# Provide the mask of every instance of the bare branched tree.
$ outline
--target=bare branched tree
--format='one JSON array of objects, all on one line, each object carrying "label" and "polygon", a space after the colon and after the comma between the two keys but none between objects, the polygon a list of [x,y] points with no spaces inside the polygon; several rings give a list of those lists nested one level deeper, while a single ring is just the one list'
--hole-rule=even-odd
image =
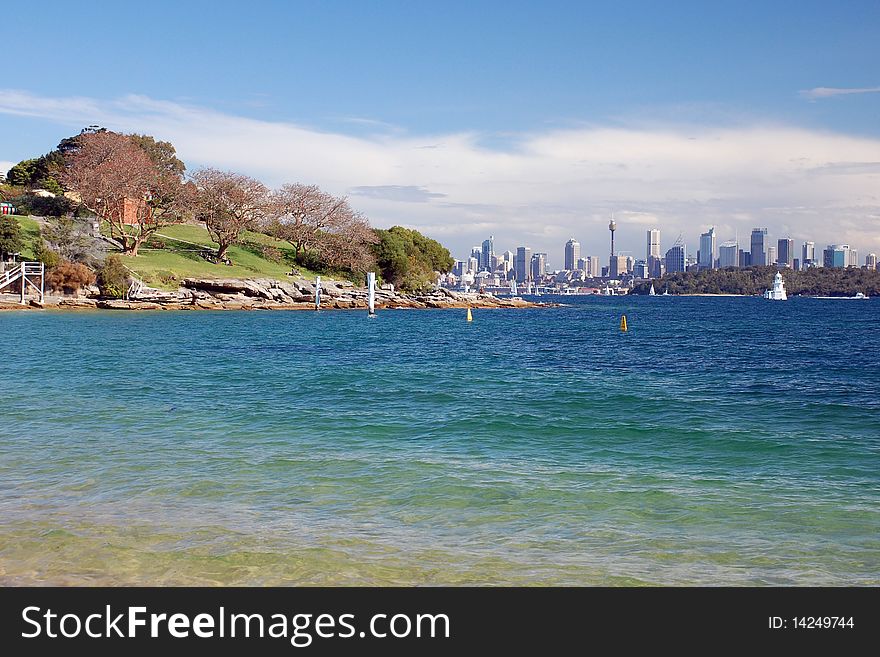
[{"label": "bare branched tree", "polygon": [[269,190],[258,180],[241,174],[226,172],[211,168],[205,168],[195,172],[192,177],[197,189],[196,216],[198,220],[203,221],[212,239],[218,243],[217,258],[224,259],[228,248],[239,240],[241,233],[245,230],[255,228],[270,216],[272,208]]},{"label": "bare branched tree", "polygon": [[77,139],[77,148],[66,155],[63,181],[66,187],[78,195],[83,204],[109,225],[110,235],[121,243],[124,252],[136,256],[139,248],[149,237],[164,226],[182,222],[191,214],[195,191],[193,186],[185,184],[179,174],[157,165],[143,149],[128,136],[108,131],[81,134]]},{"label": "bare branched tree", "polygon": [[298,259],[310,251],[315,251],[327,266],[349,268],[355,271],[363,271],[373,262],[368,245],[376,242],[376,237],[363,216],[352,209],[346,197],[336,197],[315,186],[296,183],[286,185],[272,194],[273,208],[273,218],[270,231],[276,238],[286,240],[293,245],[295,254]]}]

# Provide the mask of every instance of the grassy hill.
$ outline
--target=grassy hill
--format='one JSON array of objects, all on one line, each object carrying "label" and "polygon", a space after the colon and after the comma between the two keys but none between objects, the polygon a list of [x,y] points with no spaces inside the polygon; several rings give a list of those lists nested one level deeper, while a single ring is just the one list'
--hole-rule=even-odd
[{"label": "grassy hill", "polygon": [[[230,247],[228,254],[233,266],[212,263],[207,257],[217,250],[217,244],[212,241],[206,229],[202,225],[184,224],[171,226],[160,230],[149,243],[142,246],[137,257],[123,256],[123,263],[147,284],[164,289],[176,289],[180,280],[187,277],[208,278],[257,278],[261,277],[282,279],[293,270],[306,277],[314,277],[317,273],[294,263],[292,245],[259,233],[245,232],[241,244]],[[22,252],[24,258],[33,258],[33,245],[39,237],[39,223],[30,217],[16,216],[24,232],[25,247]],[[336,274],[337,279],[345,274]]]},{"label": "grassy hill", "polygon": [[247,232],[243,235],[241,244],[230,247],[227,255],[233,264],[213,263],[205,257],[216,251],[217,245],[210,238],[206,229],[198,225],[185,224],[166,227],[158,232],[150,242],[140,249],[137,257],[123,256],[124,263],[144,281],[157,287],[176,288],[178,280],[189,277],[212,278],[245,278],[262,277],[282,279],[293,269],[307,277],[312,277],[316,273],[294,264],[293,248],[289,243],[277,241],[263,234]]}]

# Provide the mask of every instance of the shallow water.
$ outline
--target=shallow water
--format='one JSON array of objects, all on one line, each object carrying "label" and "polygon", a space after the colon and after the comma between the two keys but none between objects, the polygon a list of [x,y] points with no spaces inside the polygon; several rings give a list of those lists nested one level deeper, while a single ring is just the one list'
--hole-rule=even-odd
[{"label": "shallow water", "polygon": [[[0,584],[880,584],[880,354],[880,302],[669,297],[665,298],[574,298],[562,309],[477,310],[470,325],[461,310],[385,311],[369,320],[364,312],[69,312],[7,312],[0,315],[7,346],[0,405]],[[621,313],[628,315],[629,333],[617,330]]]}]

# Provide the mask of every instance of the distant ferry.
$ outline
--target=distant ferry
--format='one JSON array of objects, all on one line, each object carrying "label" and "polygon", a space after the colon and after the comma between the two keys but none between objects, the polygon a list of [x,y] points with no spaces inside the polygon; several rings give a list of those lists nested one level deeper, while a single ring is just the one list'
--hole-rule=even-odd
[{"label": "distant ferry", "polygon": [[813,297],[811,298],[820,299],[845,300],[866,300],[871,298],[860,291],[853,296],[821,296]]}]

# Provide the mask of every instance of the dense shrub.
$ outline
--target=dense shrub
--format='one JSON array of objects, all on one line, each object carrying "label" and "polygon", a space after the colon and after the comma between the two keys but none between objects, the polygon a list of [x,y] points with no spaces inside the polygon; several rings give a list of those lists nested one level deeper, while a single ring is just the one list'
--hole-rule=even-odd
[{"label": "dense shrub", "polygon": [[103,296],[120,299],[124,297],[128,288],[129,282],[129,273],[119,256],[114,254],[107,257],[97,276],[97,280],[100,291]]},{"label": "dense shrub", "polygon": [[61,262],[61,258],[57,252],[50,248],[43,238],[39,238],[35,243],[33,247],[35,261],[43,262],[47,270],[57,266]]},{"label": "dense shrub", "polygon": [[85,286],[93,285],[96,280],[95,274],[87,267],[79,263],[62,262],[47,272],[46,279],[46,284],[49,289],[56,292],[60,292],[77,295],[80,289]]}]

